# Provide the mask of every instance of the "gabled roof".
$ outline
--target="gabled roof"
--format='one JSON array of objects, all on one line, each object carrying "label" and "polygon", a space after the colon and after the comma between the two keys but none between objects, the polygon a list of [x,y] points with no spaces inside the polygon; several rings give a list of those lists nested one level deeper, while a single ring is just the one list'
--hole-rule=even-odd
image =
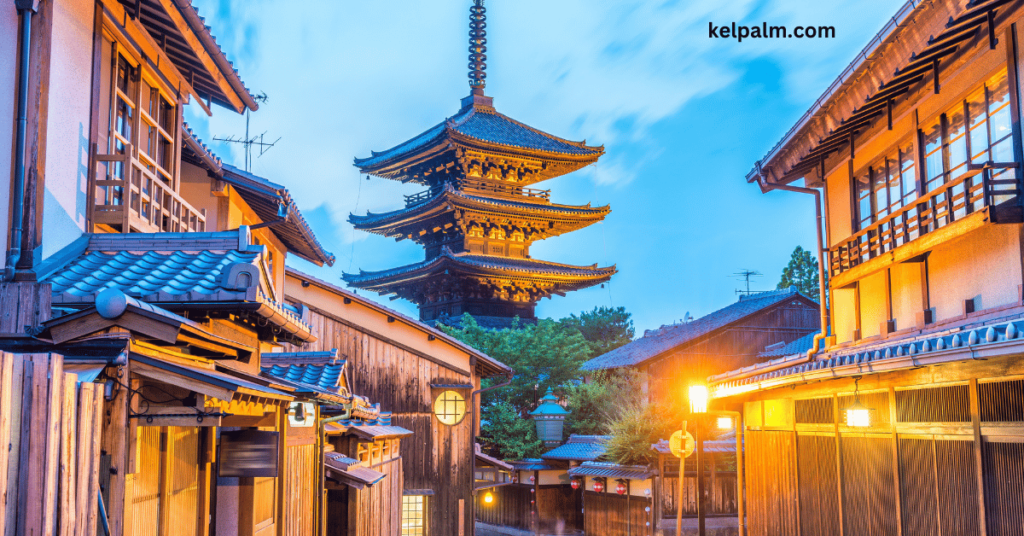
[{"label": "gabled roof", "polygon": [[400,226],[419,221],[426,217],[450,211],[456,208],[508,217],[537,217],[558,222],[579,223],[575,225],[552,227],[551,234],[556,235],[583,228],[602,219],[611,211],[608,205],[600,207],[564,205],[525,200],[521,201],[514,198],[486,197],[472,194],[458,190],[446,182],[444,188],[439,189],[436,195],[420,203],[398,210],[377,214],[369,212],[364,216],[350,214],[349,220],[356,228],[380,234],[388,235]]},{"label": "gabled roof", "polygon": [[336,452],[329,452],[324,454],[324,465],[327,477],[360,490],[365,486],[371,486],[384,479],[387,475],[367,467],[360,461]]},{"label": "gabled roof", "polygon": [[[263,354],[261,361],[261,371],[267,376],[316,387],[332,393],[348,396],[347,388],[343,386],[344,360],[334,364],[312,365],[288,365],[274,364],[273,359],[267,359],[273,354]],[[268,367],[267,363],[271,363]]]},{"label": "gabled roof", "polygon": [[[470,97],[463,100],[463,107],[455,115],[415,137],[392,148],[381,152],[373,152],[369,158],[355,158],[355,165],[364,172],[377,175],[377,171],[390,164],[412,157],[418,153],[424,154],[440,152],[448,148],[449,142],[507,154],[541,156],[586,162],[596,161],[604,152],[603,147],[587,146],[585,142],[574,142],[551,135],[512,119],[496,111],[489,97]],[[398,178],[392,173],[387,173],[387,178]]]},{"label": "gabled roof", "polygon": [[565,470],[565,464],[554,461],[547,461],[536,458],[529,458],[523,460],[513,461],[509,464],[517,471],[529,471],[552,470]]},{"label": "gabled roof", "polygon": [[645,480],[657,475],[657,471],[646,466],[641,466],[623,465],[612,463],[586,461],[579,466],[568,470],[569,476],[577,476],[600,477],[618,479]]},{"label": "gabled roof", "polygon": [[594,461],[602,457],[606,452],[606,444],[610,440],[610,436],[591,435],[574,435],[570,435],[566,443],[555,448],[541,455],[541,459],[548,460],[575,461]]},{"label": "gabled roof", "polygon": [[128,296],[173,311],[195,309],[229,308],[240,313],[257,315],[269,323],[281,336],[301,341],[315,341],[311,328],[294,309],[278,302],[265,257],[265,247],[252,245],[247,226],[235,231],[208,233],[100,233],[86,234],[42,263],[37,270],[39,281],[52,284],[52,304],[79,309],[91,306],[100,292],[107,289],[117,289]]},{"label": "gabled roof", "polygon": [[376,272],[368,272],[361,270],[359,274],[343,273],[343,279],[351,285],[372,290],[382,289],[387,285],[410,281],[446,271],[474,275],[487,275],[502,276],[540,281],[550,281],[565,282],[567,287],[582,288],[606,281],[616,272],[615,266],[599,268],[596,264],[589,267],[570,265],[525,258],[514,258],[464,253],[453,253],[446,247],[442,247],[442,252],[437,257],[413,264]]},{"label": "gabled roof", "polygon": [[819,332],[815,331],[786,344],[779,344],[767,346],[757,357],[760,359],[765,359],[798,354],[806,354],[813,346],[813,339]]},{"label": "gabled roof", "polygon": [[728,326],[768,308],[795,298],[814,302],[793,287],[743,296],[737,302],[705,316],[687,323],[666,326],[647,333],[642,337],[614,350],[592,359],[581,366],[581,370],[589,371],[634,366],[662,355],[697,338]]},{"label": "gabled roof", "polygon": [[289,251],[319,266],[326,264],[330,266],[334,264],[335,258],[333,254],[325,250],[318,240],[288,191],[285,187],[227,164],[223,164],[223,180],[236,188],[239,194],[261,219],[267,223],[284,218],[282,222],[269,227],[270,231],[282,241]]},{"label": "gabled roof", "polygon": [[352,292],[309,275],[290,267],[286,267],[286,274],[291,277],[297,278],[304,282],[358,303],[416,328],[426,333],[430,337],[442,341],[463,351],[476,358],[477,366],[483,377],[491,377],[499,375],[512,375],[512,368],[434,327]]}]

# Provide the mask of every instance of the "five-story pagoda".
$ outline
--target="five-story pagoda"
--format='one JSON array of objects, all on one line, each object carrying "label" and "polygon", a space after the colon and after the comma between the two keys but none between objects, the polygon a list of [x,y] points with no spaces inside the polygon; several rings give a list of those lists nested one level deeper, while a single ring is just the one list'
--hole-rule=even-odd
[{"label": "five-story pagoda", "polygon": [[422,262],[382,271],[342,275],[348,285],[409,300],[419,305],[421,320],[430,321],[467,312],[494,326],[506,325],[514,317],[533,320],[537,300],[602,283],[616,273],[615,267],[576,266],[532,259],[529,253],[532,242],[580,229],[603,219],[611,208],[552,204],[549,191],[527,187],[574,171],[597,161],[604,149],[558,138],[496,112],[491,97],[485,96],[486,26],[483,0],[474,0],[470,16],[470,95],[462,100],[462,108],[452,117],[408,141],[354,162],[362,172],[379,177],[421,184],[428,190],[406,197],[406,208],[381,214],[351,215],[349,220],[355,228],[390,237],[413,240],[425,247],[426,259]]}]

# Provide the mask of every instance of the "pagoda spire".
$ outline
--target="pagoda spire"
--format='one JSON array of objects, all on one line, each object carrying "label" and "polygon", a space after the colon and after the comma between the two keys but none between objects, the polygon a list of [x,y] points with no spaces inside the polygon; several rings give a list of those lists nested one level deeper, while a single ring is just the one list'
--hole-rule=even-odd
[{"label": "pagoda spire", "polygon": [[470,9],[469,53],[469,84],[473,95],[484,95],[486,72],[486,9],[484,5],[484,0],[474,0],[473,5]]}]

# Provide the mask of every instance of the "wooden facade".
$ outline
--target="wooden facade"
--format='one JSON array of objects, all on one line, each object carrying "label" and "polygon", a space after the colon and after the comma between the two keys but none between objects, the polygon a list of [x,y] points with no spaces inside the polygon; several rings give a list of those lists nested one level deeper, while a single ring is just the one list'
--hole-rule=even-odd
[{"label": "wooden facade", "polygon": [[822,348],[711,377],[714,403],[742,411],[744,416],[747,523],[750,535],[885,534],[1018,535],[1024,523],[1021,497],[1024,466],[1024,363],[1018,322],[1024,314],[1021,236],[1022,119],[1019,32],[1024,25],[1024,10],[1019,2],[984,1],[907,4],[850,68],[859,76],[844,76],[748,177],[767,191],[803,177],[808,188],[822,188],[826,211],[824,257],[829,274],[830,328]]},{"label": "wooden facade", "polygon": [[[289,302],[308,308],[310,321],[319,340],[302,348],[309,350],[337,349],[349,368],[353,391],[363,394],[392,412],[392,423],[413,432],[413,439],[403,444],[404,488],[425,502],[425,525],[423,534],[472,534],[475,498],[474,483],[475,438],[479,425],[478,401],[472,395],[483,377],[509,373],[504,366],[432,328],[352,293],[289,268],[287,285]],[[456,391],[467,402],[467,415],[453,425],[442,423],[434,413],[435,400],[445,391]]]}]

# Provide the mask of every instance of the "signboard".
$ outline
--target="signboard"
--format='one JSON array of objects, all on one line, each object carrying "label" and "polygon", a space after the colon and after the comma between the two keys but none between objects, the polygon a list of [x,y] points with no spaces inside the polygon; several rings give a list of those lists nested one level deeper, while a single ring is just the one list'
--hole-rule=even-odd
[{"label": "signboard", "polygon": [[219,467],[218,476],[223,477],[278,477],[278,471],[279,433],[270,431],[247,430],[221,432],[218,462]]},{"label": "signboard", "polygon": [[670,437],[669,444],[670,450],[673,455],[677,457],[689,457],[695,451],[695,441],[693,436],[687,431],[684,436],[682,431],[675,431]]}]

